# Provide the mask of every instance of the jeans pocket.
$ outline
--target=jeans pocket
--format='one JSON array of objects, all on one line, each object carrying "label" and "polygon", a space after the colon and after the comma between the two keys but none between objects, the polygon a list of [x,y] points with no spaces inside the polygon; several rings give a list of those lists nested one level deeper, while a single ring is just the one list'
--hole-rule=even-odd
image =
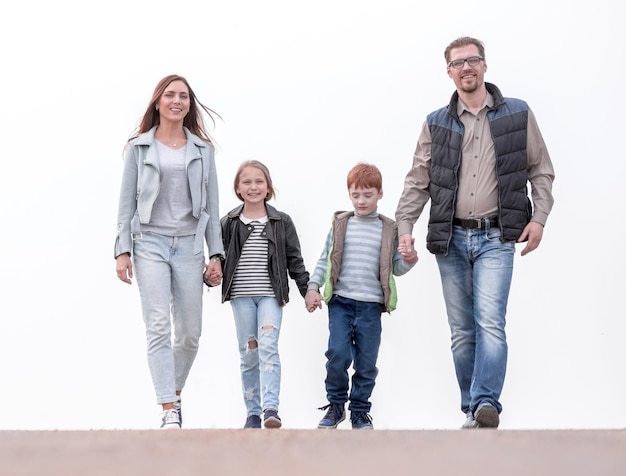
[{"label": "jeans pocket", "polygon": [[499,241],[501,236],[501,232],[500,229],[496,228],[491,228],[485,232],[485,239],[492,242]]}]

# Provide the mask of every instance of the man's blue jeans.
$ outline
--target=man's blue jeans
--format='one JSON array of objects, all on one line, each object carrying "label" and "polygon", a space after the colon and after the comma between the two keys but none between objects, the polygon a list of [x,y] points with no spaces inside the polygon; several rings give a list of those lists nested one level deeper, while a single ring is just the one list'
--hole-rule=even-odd
[{"label": "man's blue jeans", "polygon": [[476,411],[480,403],[491,403],[500,413],[502,409],[499,401],[505,378],[508,350],[505,331],[507,302],[511,283],[515,250],[515,242],[500,243],[500,231],[496,228],[483,230],[477,229],[467,229],[454,225],[448,255],[437,255],[443,291],[451,333],[451,347],[457,378],[461,393],[461,409],[465,414]]},{"label": "man's blue jeans", "polygon": [[382,307],[380,303],[358,301],[335,295],[328,304],[329,330],[328,349],[326,353],[327,361],[326,366],[327,376],[325,381],[328,401],[343,406],[348,399],[349,380],[348,369],[352,362],[354,372],[352,378],[352,385],[349,398],[349,410],[353,412],[369,412],[371,405],[369,400],[375,385],[375,381],[378,371],[376,365],[381,339],[382,328],[381,321]]}]

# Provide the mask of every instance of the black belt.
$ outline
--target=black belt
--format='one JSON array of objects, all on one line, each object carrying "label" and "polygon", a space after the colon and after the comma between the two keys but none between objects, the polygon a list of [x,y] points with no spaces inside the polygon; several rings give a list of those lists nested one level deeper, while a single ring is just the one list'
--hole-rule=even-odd
[{"label": "black belt", "polygon": [[473,229],[486,229],[488,223],[490,227],[498,227],[498,221],[496,216],[491,218],[470,218],[466,219],[454,218],[453,220],[453,224],[464,228]]}]

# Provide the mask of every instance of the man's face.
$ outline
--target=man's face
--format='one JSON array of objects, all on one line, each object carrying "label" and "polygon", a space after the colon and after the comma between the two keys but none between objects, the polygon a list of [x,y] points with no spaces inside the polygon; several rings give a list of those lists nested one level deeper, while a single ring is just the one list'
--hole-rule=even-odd
[{"label": "man's face", "polygon": [[[484,74],[487,70],[487,63],[480,57],[477,46],[472,44],[450,50],[450,61],[447,68],[448,75],[453,80],[458,91],[462,91],[466,93],[472,93],[479,89],[484,83]],[[474,65],[470,65],[471,62],[478,63]],[[477,57],[482,59],[477,61]],[[470,62],[464,61],[469,59]]]}]

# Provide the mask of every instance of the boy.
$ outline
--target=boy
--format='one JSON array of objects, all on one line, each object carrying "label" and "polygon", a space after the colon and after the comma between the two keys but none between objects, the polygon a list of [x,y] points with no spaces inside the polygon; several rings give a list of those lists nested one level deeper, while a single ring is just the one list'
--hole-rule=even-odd
[{"label": "boy", "polygon": [[[398,247],[397,226],[393,220],[377,213],[377,204],[383,195],[381,174],[378,168],[369,164],[360,163],[351,169],[347,177],[347,186],[354,211],[336,212],[325,246],[308,285],[305,303],[309,313],[322,306],[322,299],[328,304],[329,334],[325,385],[329,404],[321,408],[328,411],[318,425],[319,429],[335,429],[345,418],[345,403],[349,398],[352,429],[373,429],[369,401],[378,371],[376,365],[381,338],[381,313],[395,310],[397,299],[394,275],[402,275],[409,271],[417,261],[417,254],[413,247]],[[352,387],[348,396],[349,381],[348,368],[353,363]],[[323,286],[325,291],[323,297],[318,290]]]}]

